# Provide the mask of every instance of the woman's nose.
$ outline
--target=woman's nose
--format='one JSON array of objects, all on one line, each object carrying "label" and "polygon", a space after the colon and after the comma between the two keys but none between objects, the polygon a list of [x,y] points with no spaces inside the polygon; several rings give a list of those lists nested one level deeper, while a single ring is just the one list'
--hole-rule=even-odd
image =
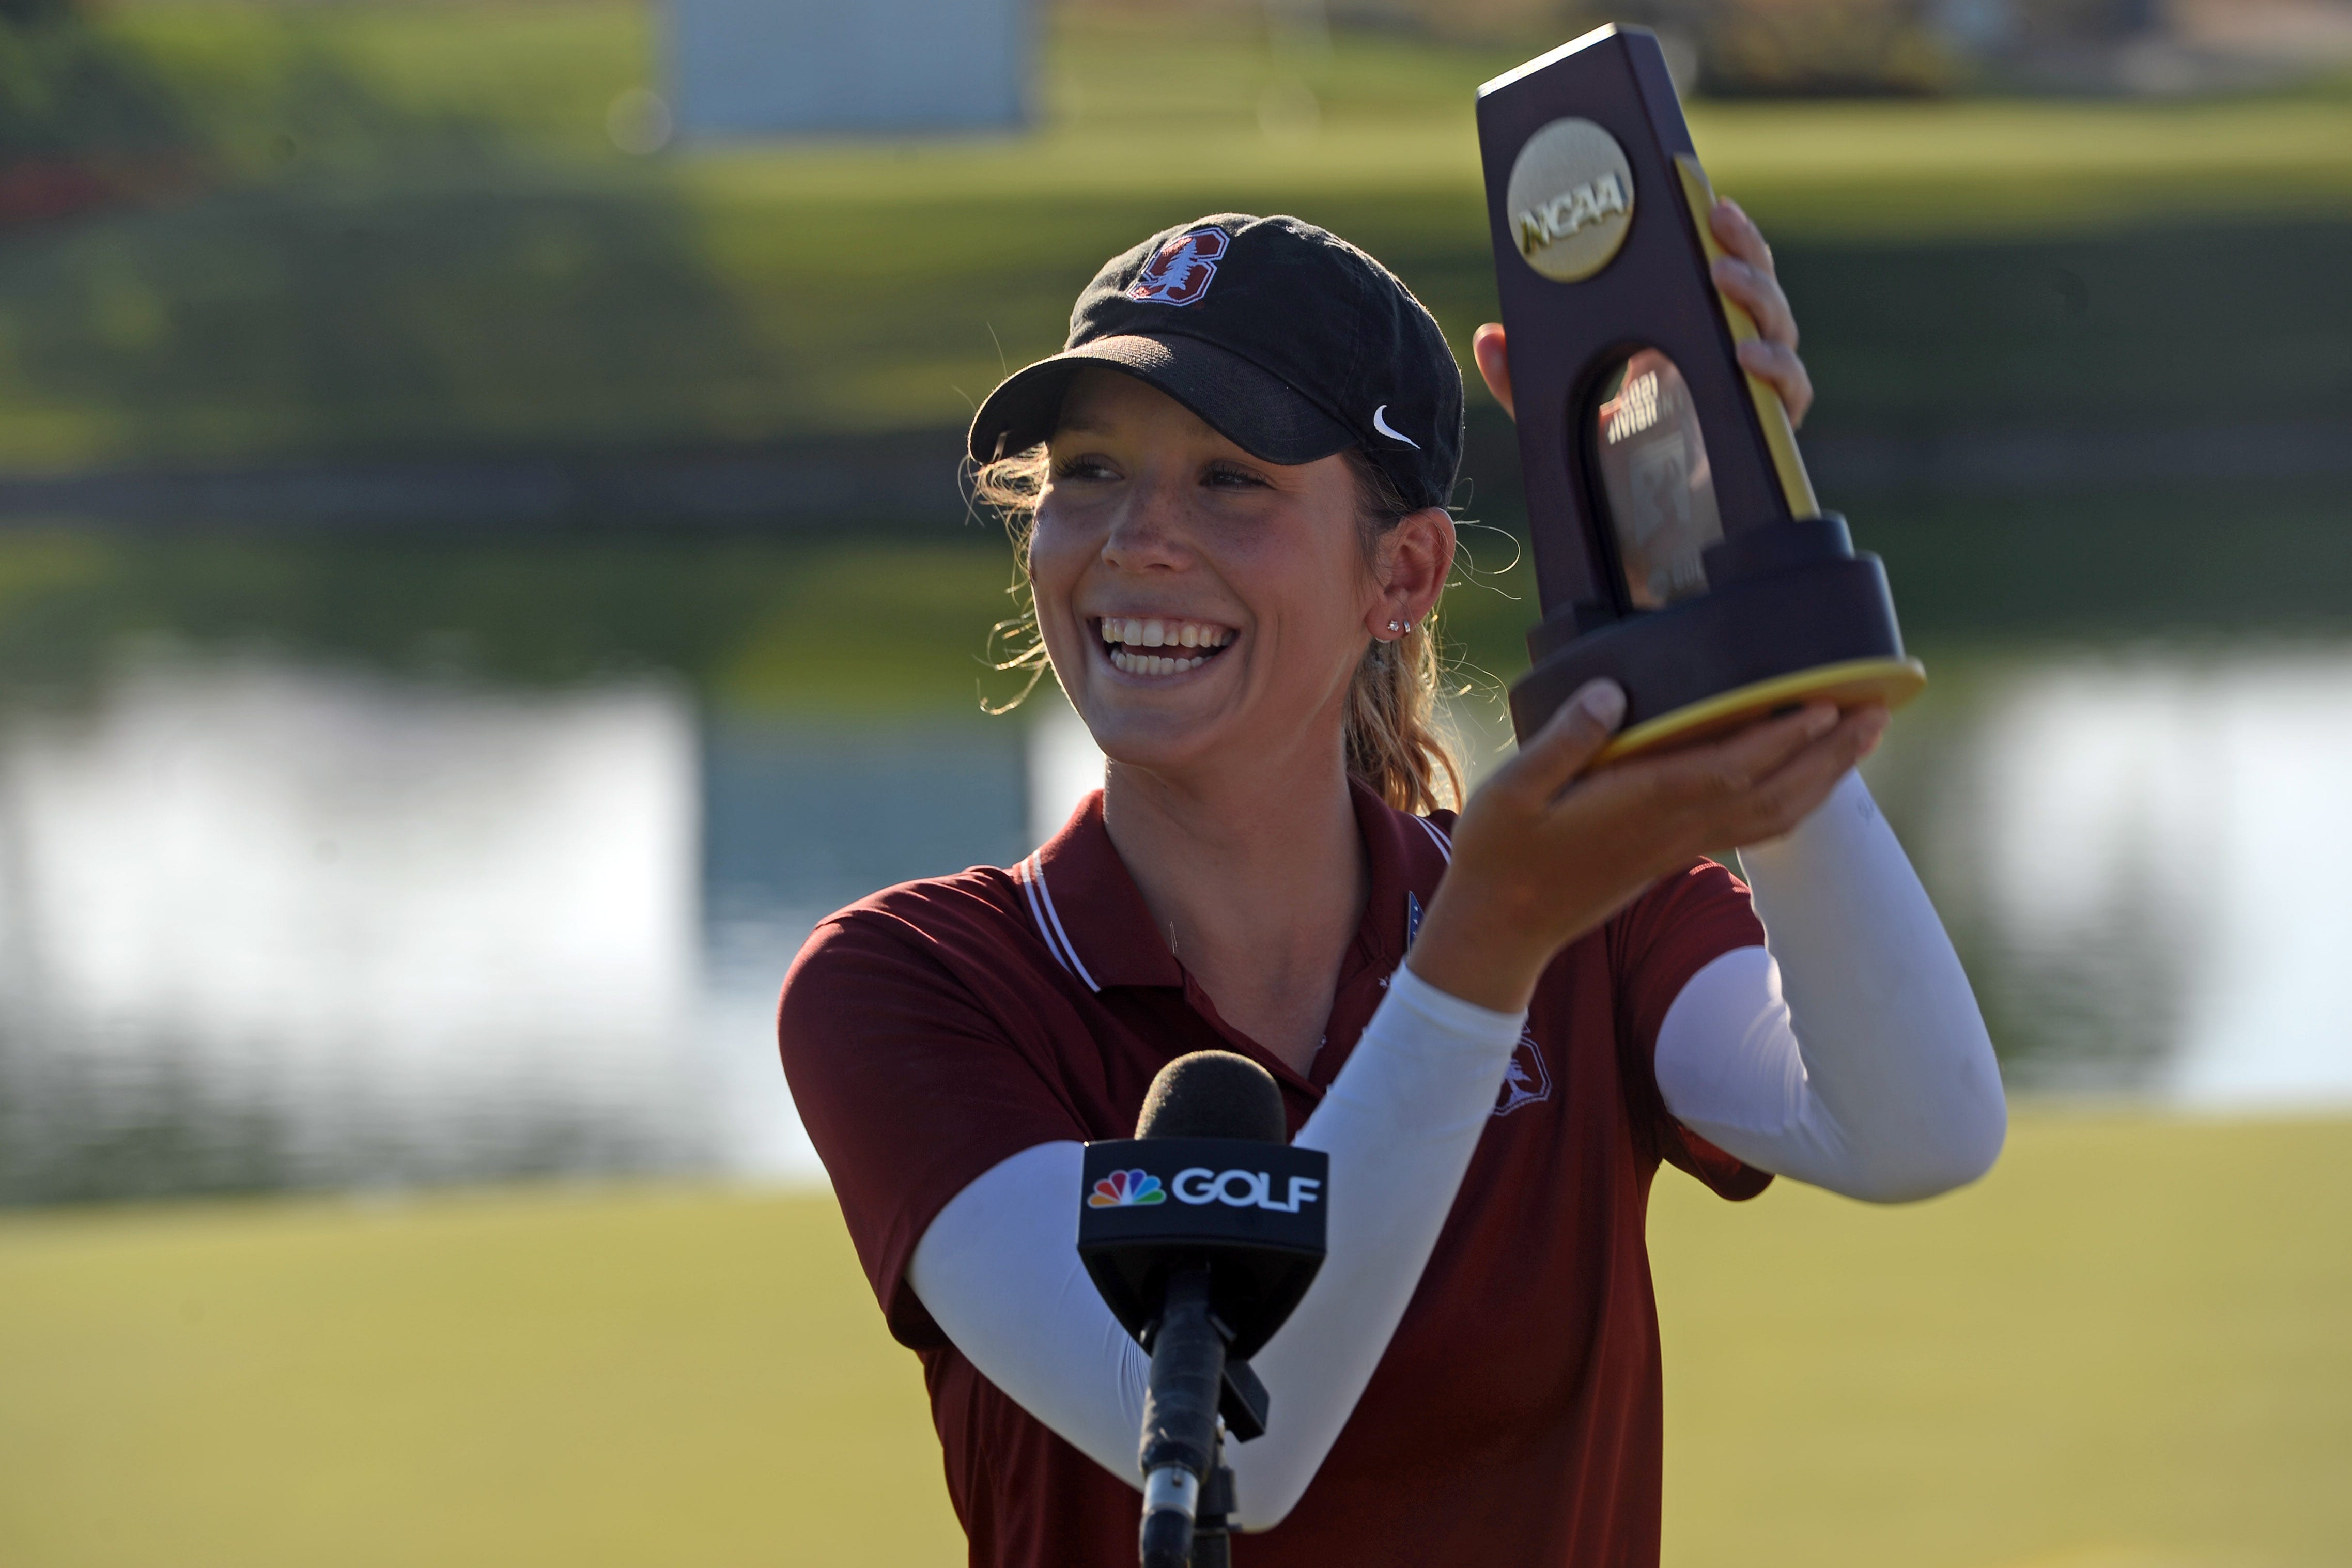
[{"label": "woman's nose", "polygon": [[1187,562],[1181,524],[1181,503],[1167,486],[1136,486],[1113,515],[1104,543],[1103,559],[1106,564],[1126,570],[1175,570]]}]

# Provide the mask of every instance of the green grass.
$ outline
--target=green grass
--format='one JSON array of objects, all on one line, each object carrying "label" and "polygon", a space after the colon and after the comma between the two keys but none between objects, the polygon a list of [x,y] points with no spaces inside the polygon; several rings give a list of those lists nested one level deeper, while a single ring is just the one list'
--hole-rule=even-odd
[{"label": "green grass", "polygon": [[[1292,210],[1355,237],[1398,267],[1437,311],[1459,350],[1493,305],[1470,104],[1475,85],[1518,53],[1344,34],[1328,55],[1298,56],[1234,24],[1063,17],[1053,30],[1034,134],[892,144],[793,143],[630,160],[610,147],[603,118],[614,95],[652,77],[650,13],[623,0],[322,6],[136,0],[103,14],[104,37],[166,91],[211,172],[197,194],[12,234],[0,247],[0,465],[255,459],[319,454],[729,443],[960,423],[1004,368],[1057,347],[1072,296],[1101,258],[1156,228],[1212,209]],[[1798,295],[1837,406],[1889,420],[2080,414],[2119,389],[2169,413],[2334,410],[2345,400],[2340,276],[2352,229],[2352,93],[2160,104],[1957,101],[1695,105],[1694,130],[1719,185],[1748,201],[1811,283]],[[2096,271],[2090,319],[2059,319],[2053,268]],[[1304,90],[1321,105],[1313,128],[1260,114]],[[2238,256],[2197,236],[2253,224]],[[1841,382],[1841,355],[1874,373]]]},{"label": "green grass", "polygon": [[2027,1118],[1983,1187],[1920,1209],[1868,1210],[1799,1187],[1770,1194],[1753,1216],[1669,1188],[1654,1229],[1668,1378],[1668,1562],[2070,1568],[2341,1563],[2352,1546],[2352,1338],[2343,1332],[2352,1254],[2336,1243],[2352,1219],[2352,1127],[2340,1123],[2210,1124]]},{"label": "green grass", "polygon": [[[366,1564],[942,1564],[961,1555],[914,1360],[887,1340],[828,1198],[591,1189],[431,1198],[384,1206],[300,1201],[14,1215],[0,1229],[0,1559],[17,1568]],[[1661,1180],[1653,1223],[1668,1382],[1667,1565],[1738,1562],[1760,1568],[2318,1568],[2352,1553],[2352,1349],[2342,1306],[2352,1288],[2352,1123],[2209,1124],[2039,1113],[2022,1119],[2001,1166],[1979,1188],[1926,1207],[1879,1211],[1784,1186],[1750,1207],[1722,1206],[1672,1173]]]},{"label": "green grass", "polygon": [[90,1218],[57,1214],[6,1222],[1,1322],[0,1558],[19,1568],[90,1564],[386,1564],[913,1563],[950,1562],[957,1529],[936,1477],[918,1366],[884,1336],[829,1203],[684,1194],[598,1194],[447,1199],[384,1209],[286,1205]]}]

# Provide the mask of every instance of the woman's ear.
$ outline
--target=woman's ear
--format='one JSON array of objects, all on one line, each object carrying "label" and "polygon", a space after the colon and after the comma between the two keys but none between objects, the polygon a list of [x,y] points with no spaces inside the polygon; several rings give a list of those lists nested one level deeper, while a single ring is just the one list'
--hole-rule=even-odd
[{"label": "woman's ear", "polygon": [[[1403,633],[1402,629],[1418,625],[1435,605],[1449,577],[1457,545],[1454,519],[1444,508],[1432,507],[1406,515],[1381,540],[1381,591],[1368,617],[1368,630],[1379,640],[1393,640]],[[1390,630],[1391,622],[1401,630]]]}]

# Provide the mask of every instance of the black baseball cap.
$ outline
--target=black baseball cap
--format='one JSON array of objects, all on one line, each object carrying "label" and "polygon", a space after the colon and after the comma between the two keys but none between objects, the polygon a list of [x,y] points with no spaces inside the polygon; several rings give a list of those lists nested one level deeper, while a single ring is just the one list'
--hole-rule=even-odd
[{"label": "black baseball cap", "polygon": [[1078,298],[1064,352],[1015,371],[991,392],[971,425],[968,445],[974,461],[987,462],[1045,442],[1053,434],[1069,382],[1080,370],[1095,365],[1129,374],[1175,399],[1234,444],[1270,464],[1302,465],[1355,446],[1363,449],[1414,508],[1446,505],[1454,486],[1463,440],[1463,388],[1460,371],[1435,320],[1402,281],[1362,250],[1320,228],[1293,217],[1225,214],[1201,218],[1154,235],[1106,263]]}]

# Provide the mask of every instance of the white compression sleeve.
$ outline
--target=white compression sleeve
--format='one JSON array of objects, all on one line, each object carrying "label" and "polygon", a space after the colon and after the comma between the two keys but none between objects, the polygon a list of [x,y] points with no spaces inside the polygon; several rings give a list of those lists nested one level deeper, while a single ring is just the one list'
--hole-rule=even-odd
[{"label": "white compression sleeve", "polygon": [[[1229,1447],[1243,1529],[1261,1531],[1280,1521],[1301,1498],[1360,1396],[1413,1292],[1498,1092],[1525,1016],[1492,1012],[1438,991],[1401,967],[1359,1042],[1295,1142],[1330,1155],[1328,1258],[1292,1318],[1252,1361],[1272,1396],[1270,1431],[1260,1440]],[[1149,1360],[1109,1313],[1076,1255],[1082,1148],[1067,1142],[1034,1146],[1002,1162],[961,1190],[929,1226],[909,1263],[908,1281],[936,1322],[982,1374],[1045,1425],[1132,1486]]]},{"label": "white compression sleeve", "polygon": [[1740,852],[1769,946],[1726,953],[1695,976],[1671,1007],[1658,1035],[1654,1067],[1664,1103],[1679,1122],[1753,1166],[1866,1200],[1894,1203],[1932,1196],[1975,1180],[1990,1169],[2005,1139],[2006,1113],[1997,1064],[1968,979],[1926,893],[1858,774],[1850,774],[1814,813],[1783,840]]}]

